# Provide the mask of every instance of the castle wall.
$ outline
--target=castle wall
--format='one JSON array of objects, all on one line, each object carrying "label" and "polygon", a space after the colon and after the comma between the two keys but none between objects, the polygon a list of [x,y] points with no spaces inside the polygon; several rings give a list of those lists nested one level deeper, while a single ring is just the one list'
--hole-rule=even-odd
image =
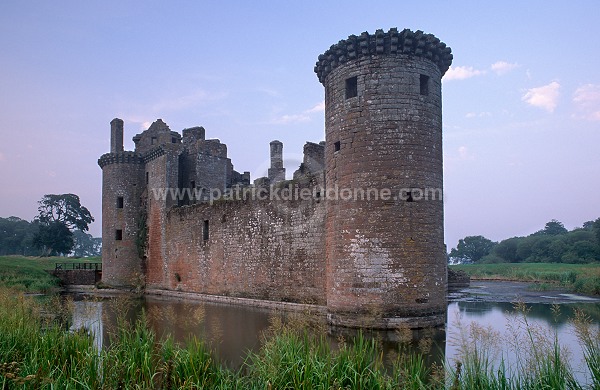
[{"label": "castle wall", "polygon": [[148,158],[145,168],[147,183],[147,226],[148,232],[146,270],[146,283],[152,284],[163,278],[166,271],[164,264],[166,257],[165,238],[165,210],[177,204],[177,199],[170,196],[170,189],[178,189],[179,175],[179,154],[176,148],[169,149],[161,148]]},{"label": "castle wall", "polygon": [[[171,209],[166,215],[164,236],[165,256],[162,260],[165,269],[154,267],[148,269],[148,288],[174,289],[209,294],[243,297],[280,301],[325,304],[325,245],[323,232],[325,216],[324,202],[311,201],[221,201],[213,205],[201,204]],[[209,229],[205,234],[206,223]]]}]

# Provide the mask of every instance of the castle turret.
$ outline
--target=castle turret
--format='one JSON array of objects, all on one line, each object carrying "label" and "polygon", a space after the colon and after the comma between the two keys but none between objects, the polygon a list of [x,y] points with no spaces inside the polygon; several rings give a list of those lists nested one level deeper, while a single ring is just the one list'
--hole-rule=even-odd
[{"label": "castle turret", "polygon": [[137,152],[123,151],[123,120],[115,118],[111,122],[111,152],[101,156],[98,162],[103,174],[102,195],[102,252],[103,274],[102,279],[105,284],[116,286],[131,286],[137,284],[143,272],[140,254],[140,221],[143,217],[140,199],[144,184],[144,169],[142,157]]},{"label": "castle turret", "polygon": [[328,319],[331,324],[354,327],[394,328],[403,323],[413,327],[444,324],[446,309],[446,261],[443,232],[442,171],[442,117],[441,78],[452,62],[451,49],[432,35],[417,31],[391,29],[388,33],[378,29],[375,34],[363,33],[341,41],[319,56],[315,71],[325,88],[326,165],[327,207],[326,238],[327,299]]},{"label": "castle turret", "polygon": [[268,170],[268,177],[271,184],[277,183],[277,182],[285,180],[285,169],[283,166],[283,143],[277,140],[275,140],[270,142],[270,162],[271,166]]}]

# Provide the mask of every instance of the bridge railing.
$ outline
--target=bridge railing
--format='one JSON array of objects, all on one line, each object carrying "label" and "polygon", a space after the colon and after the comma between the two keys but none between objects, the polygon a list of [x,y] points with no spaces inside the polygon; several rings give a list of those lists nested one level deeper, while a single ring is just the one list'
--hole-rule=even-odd
[{"label": "bridge railing", "polygon": [[81,262],[77,263],[55,263],[55,270],[87,270],[102,271],[102,263],[94,263]]}]

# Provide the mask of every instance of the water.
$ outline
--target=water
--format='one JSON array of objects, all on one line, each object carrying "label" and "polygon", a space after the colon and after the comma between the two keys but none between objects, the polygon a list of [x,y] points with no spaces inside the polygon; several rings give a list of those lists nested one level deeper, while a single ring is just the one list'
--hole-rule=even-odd
[{"label": "water", "polygon": [[[237,368],[242,364],[249,351],[257,351],[261,344],[261,336],[268,327],[273,317],[285,317],[285,314],[251,307],[234,306],[195,301],[188,301],[147,296],[142,299],[123,302],[120,298],[105,300],[77,298],[74,303],[73,328],[84,327],[94,332],[96,345],[101,348],[109,343],[109,333],[115,329],[117,316],[125,315],[133,320],[144,310],[150,325],[159,336],[172,335],[176,341],[183,343],[193,335],[207,341],[220,361],[232,368]],[[475,289],[466,290],[461,294],[451,296],[445,330],[420,331],[413,334],[415,349],[419,344],[419,339],[423,337],[434,340],[429,355],[430,362],[442,363],[445,359],[452,366],[460,353],[459,341],[462,334],[475,326],[486,334],[495,347],[491,354],[497,365],[502,357],[509,366],[516,360],[517,354],[523,355],[531,344],[529,334],[525,330],[522,316],[513,306],[515,286],[505,284],[500,286],[484,287],[484,291]],[[572,296],[556,293],[533,293],[526,291],[520,299],[527,302],[527,322],[536,332],[551,340],[557,336],[579,381],[585,383],[588,379],[582,351],[578,343],[573,326],[569,319],[573,317],[574,309],[583,310],[593,321],[597,327],[600,322],[600,304],[598,300],[587,300],[583,297]],[[398,332],[376,333],[383,341],[384,353],[389,357],[394,357],[392,351],[397,349]],[[340,333],[348,335],[344,329],[332,329],[332,344]],[[558,302],[559,313],[552,311],[552,302]],[[512,294],[497,290],[501,286]]]}]

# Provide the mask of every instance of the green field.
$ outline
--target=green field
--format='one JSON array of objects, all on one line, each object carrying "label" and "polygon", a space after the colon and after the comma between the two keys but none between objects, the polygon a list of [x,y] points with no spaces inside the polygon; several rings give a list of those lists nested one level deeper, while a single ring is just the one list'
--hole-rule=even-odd
[{"label": "green field", "polygon": [[59,287],[59,282],[57,278],[49,274],[46,270],[53,270],[56,263],[97,262],[101,261],[99,257],[85,258],[76,259],[61,257],[48,257],[44,258],[36,257],[10,256],[0,256],[0,286],[10,287],[21,291],[30,292],[49,292]]},{"label": "green field", "polygon": [[496,264],[475,264],[457,265],[449,266],[453,269],[465,271],[470,275],[472,279],[479,279],[508,280],[530,282],[538,288],[552,287],[559,286],[575,292],[596,295],[600,295],[600,264],[574,264],[552,263],[500,263]]}]

